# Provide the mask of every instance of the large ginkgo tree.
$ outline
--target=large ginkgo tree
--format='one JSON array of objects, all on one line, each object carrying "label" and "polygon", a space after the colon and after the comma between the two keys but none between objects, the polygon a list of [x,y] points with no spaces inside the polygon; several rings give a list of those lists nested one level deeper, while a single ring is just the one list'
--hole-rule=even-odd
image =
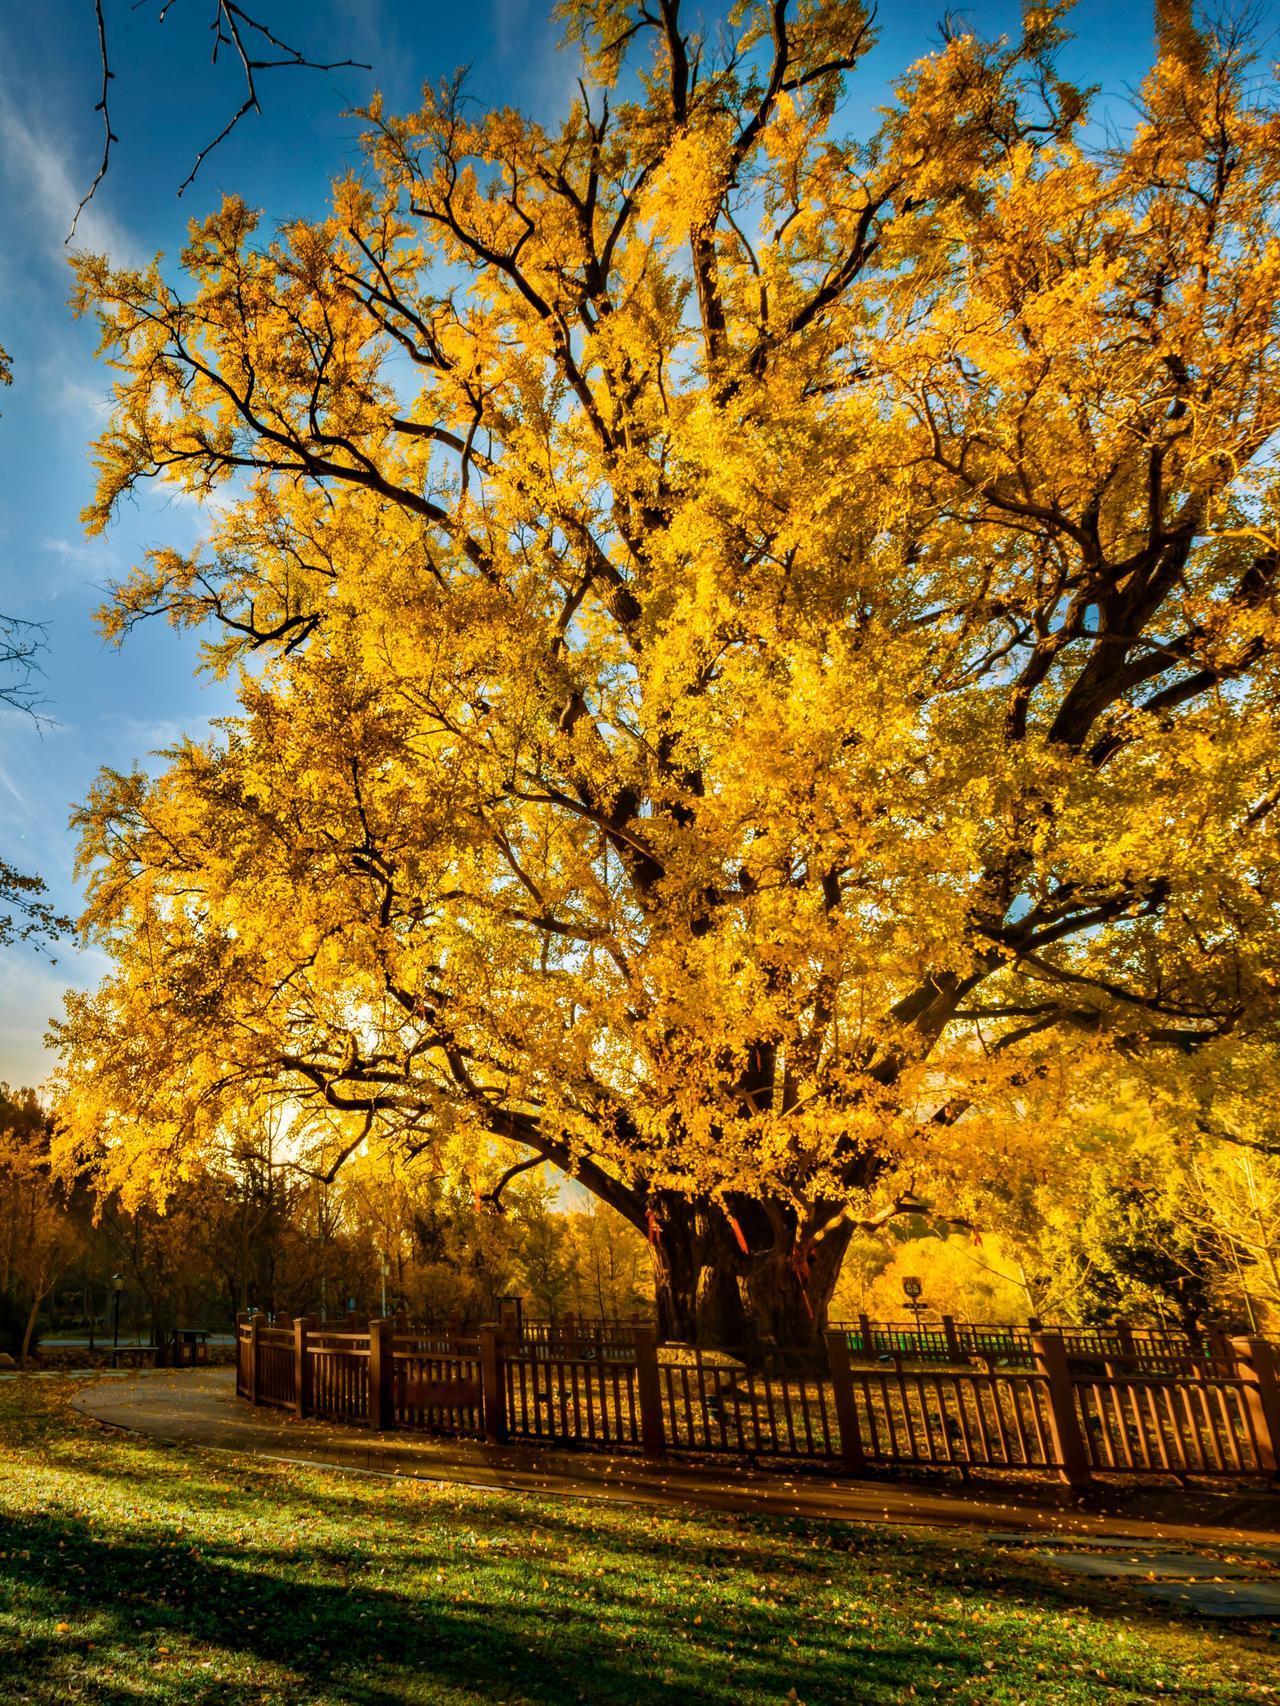
[{"label": "large ginkgo tree", "polygon": [[159,549],[117,591],[104,619],[114,637],[151,613],[207,630],[209,662],[236,680],[240,714],[169,754],[160,775],[106,773],[78,816],[90,885],[85,927],[113,967],[63,1021],[65,1142],[109,1184],[163,1197],[245,1102],[278,1099],[310,1164],[330,1172],[363,1143],[431,1148],[469,1168],[492,1203],[521,1163],[554,1162],[648,1239],[667,1331],[803,1340],[820,1330],[850,1230],[990,1167],[1048,1098],[1069,1115],[1072,1078],[1160,1055],[1197,1065],[1236,1035],[1265,1046],[1277,970],[1277,486],[1280,125],[1247,42],[1164,7],[1156,62],[1122,123],[1057,74],[1064,9],[1030,8],[1016,41],[953,32],[905,72],[874,136],[848,139],[841,104],[874,32],[852,0],[745,3],[700,37],[671,0],[564,7],[584,64],[579,93],[555,128],[439,87],[407,118],[370,110],[366,169],[337,183],[329,216],[269,230],[235,199],[193,230],[179,269],[119,270],[85,257],[78,287],[118,371],[113,419],[98,444],[97,529],[143,480],[168,481],[209,502],[210,536],[193,555]]}]

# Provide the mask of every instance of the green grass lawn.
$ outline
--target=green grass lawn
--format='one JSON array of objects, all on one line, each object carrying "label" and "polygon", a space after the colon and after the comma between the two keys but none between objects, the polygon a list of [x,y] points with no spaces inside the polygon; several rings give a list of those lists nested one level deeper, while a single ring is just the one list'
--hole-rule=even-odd
[{"label": "green grass lawn", "polygon": [[960,1535],[743,1518],[659,1514],[649,1509],[382,1480],[314,1469],[266,1467],[116,1436],[74,1415],[48,1383],[0,1385],[0,1699],[4,1702],[232,1703],[578,1702],[901,1702],[1031,1703],[1280,1700],[1280,1645],[1261,1627],[1213,1626],[1158,1613],[1123,1587],[1054,1576],[1043,1564]]}]

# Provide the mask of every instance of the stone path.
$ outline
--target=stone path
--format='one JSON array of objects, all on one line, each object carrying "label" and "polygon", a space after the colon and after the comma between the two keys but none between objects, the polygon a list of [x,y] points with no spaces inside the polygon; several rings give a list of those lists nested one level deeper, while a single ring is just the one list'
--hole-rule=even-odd
[{"label": "stone path", "polygon": [[1139,1586],[1138,1591],[1145,1596],[1196,1615],[1251,1620],[1280,1618],[1280,1584],[1273,1582],[1217,1584],[1200,1582],[1183,1585],[1165,1582]]},{"label": "stone path", "polygon": [[1201,1555],[1159,1550],[1135,1551],[1122,1556],[1111,1550],[1102,1555],[1083,1550],[1071,1553],[1038,1552],[1038,1556],[1054,1566],[1075,1574],[1115,1579],[1132,1578],[1149,1581],[1154,1575],[1183,1581],[1200,1580],[1253,1579],[1257,1570],[1241,1561],[1226,1561]]},{"label": "stone path", "polygon": [[1235,1545],[1216,1544],[1214,1549],[1225,1557],[1176,1550],[1167,1546],[1148,1547],[1128,1541],[1092,1538],[1067,1551],[1055,1551],[1026,1534],[1006,1533],[998,1541],[1008,1548],[1019,1547],[1048,1567],[1070,1575],[1123,1581],[1143,1596],[1192,1615],[1252,1620],[1280,1618],[1280,1549],[1268,1544],[1255,1544],[1241,1537]]},{"label": "stone path", "polygon": [[837,1480],[821,1474],[767,1472],[734,1466],[645,1462],[639,1458],[386,1434],[292,1418],[236,1400],[232,1369],[200,1371],[148,1371],[95,1379],[74,1396],[75,1408],[100,1422],[172,1442],[275,1462],[317,1465],[348,1472],[407,1477],[547,1495],[621,1500],[669,1507],[986,1530],[994,1543],[1083,1543],[1106,1548],[1237,1548],[1248,1541],[1258,1552],[1280,1547],[1280,1496],[1190,1493],[1172,1489],[1145,1489],[1135,1493],[1097,1491],[1086,1502],[1048,1483],[1006,1489],[987,1482],[982,1491],[938,1484]]}]

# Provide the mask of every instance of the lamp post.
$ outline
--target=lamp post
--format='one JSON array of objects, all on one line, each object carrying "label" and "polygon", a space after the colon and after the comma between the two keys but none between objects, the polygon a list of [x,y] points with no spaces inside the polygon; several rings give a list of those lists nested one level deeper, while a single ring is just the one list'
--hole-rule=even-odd
[{"label": "lamp post", "polygon": [[381,1317],[385,1320],[387,1316],[387,1281],[389,1269],[386,1255],[384,1252],[380,1257],[381,1289]]},{"label": "lamp post", "polygon": [[112,1283],[114,1294],[113,1349],[113,1353],[118,1349],[119,1335],[119,1323],[121,1300],[121,1295],[124,1283],[122,1276],[117,1273],[112,1276]]}]

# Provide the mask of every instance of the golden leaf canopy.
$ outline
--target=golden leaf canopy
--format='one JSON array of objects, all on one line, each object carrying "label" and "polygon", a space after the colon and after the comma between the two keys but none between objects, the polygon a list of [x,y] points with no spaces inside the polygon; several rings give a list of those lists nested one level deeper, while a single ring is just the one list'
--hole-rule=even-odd
[{"label": "golden leaf canopy", "polygon": [[79,261],[79,303],[97,315],[117,381],[90,527],[153,477],[211,502],[209,538],[197,552],[156,551],[115,593],[103,616],[113,637],[154,612],[205,632],[209,666],[235,678],[240,711],[149,775],[105,773],[78,816],[90,893],[84,926],[113,967],[60,1025],[71,1138],[117,1185],[162,1195],[240,1102],[275,1095],[331,1155],[375,1132],[478,1152],[500,1139],[560,1164],[654,1237],[682,1202],[728,1205],[755,1248],[746,1203],[803,1247],[874,1179],[1000,1150],[1038,1098],[1069,1105],[1073,1074],[1169,1052],[1189,1073],[1233,1037],[1267,1041],[1276,977],[1277,629],[1277,116],[1241,41],[1192,25],[1166,31],[1128,136],[1106,142],[1091,98],[1054,70],[1065,9],[1039,8],[1013,42],[957,31],[904,74],[874,136],[844,137],[839,95],[873,38],[866,13],[844,0],[736,6],[722,40],[690,35],[673,0],[654,11],[606,0],[564,8],[585,55],[582,91],[556,129],[442,86],[405,118],[370,109],[365,170],[337,183],[329,216],[270,230],[236,199],[193,228],[178,270]]}]

